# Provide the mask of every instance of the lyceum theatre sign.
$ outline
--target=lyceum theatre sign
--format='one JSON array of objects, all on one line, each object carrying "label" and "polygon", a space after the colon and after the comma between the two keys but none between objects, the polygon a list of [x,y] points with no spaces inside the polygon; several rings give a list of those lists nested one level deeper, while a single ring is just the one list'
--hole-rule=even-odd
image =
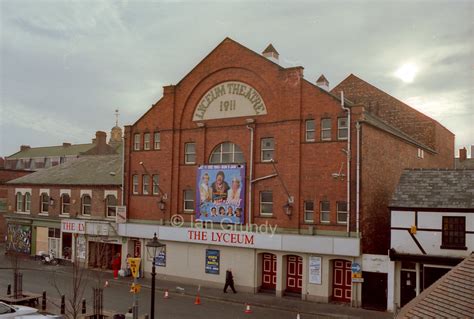
[{"label": "lyceum theatre sign", "polygon": [[235,81],[230,81],[218,84],[206,92],[202,97],[194,112],[193,121],[198,121],[212,119],[231,118],[236,117],[262,115],[267,114],[266,107],[262,98],[258,92],[254,88],[247,84]]}]

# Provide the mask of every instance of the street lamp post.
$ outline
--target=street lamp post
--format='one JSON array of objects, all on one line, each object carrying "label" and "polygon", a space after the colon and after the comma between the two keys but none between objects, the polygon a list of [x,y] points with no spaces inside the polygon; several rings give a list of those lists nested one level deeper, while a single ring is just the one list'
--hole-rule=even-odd
[{"label": "street lamp post", "polygon": [[158,250],[162,250],[166,245],[158,241],[158,239],[155,232],[154,236],[151,241],[146,244],[148,254],[152,256],[152,271],[151,275],[152,275],[151,297],[150,318],[154,319],[155,317],[154,313],[155,297],[155,288],[156,266],[155,261],[157,254]]}]

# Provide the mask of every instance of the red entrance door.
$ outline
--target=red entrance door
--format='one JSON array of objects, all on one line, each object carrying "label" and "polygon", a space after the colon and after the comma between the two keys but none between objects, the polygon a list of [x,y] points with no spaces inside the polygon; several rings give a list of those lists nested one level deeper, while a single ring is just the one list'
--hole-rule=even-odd
[{"label": "red entrance door", "polygon": [[287,285],[286,290],[289,292],[298,293],[300,294],[302,290],[302,258],[298,256],[290,255],[287,258]]},{"label": "red entrance door", "polygon": [[276,290],[276,255],[268,253],[264,253],[262,257],[262,289]]},{"label": "red entrance door", "polygon": [[351,298],[351,262],[344,260],[333,260],[333,289],[332,293],[334,301],[345,302],[350,302]]}]

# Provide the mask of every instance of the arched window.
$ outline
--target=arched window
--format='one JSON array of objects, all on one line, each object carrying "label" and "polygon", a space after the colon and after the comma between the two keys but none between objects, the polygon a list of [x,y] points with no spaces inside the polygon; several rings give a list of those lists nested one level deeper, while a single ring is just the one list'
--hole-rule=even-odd
[{"label": "arched window", "polygon": [[24,204],[25,212],[30,212],[31,204],[31,194],[28,192],[26,192],[24,196],[24,200],[25,202]]},{"label": "arched window", "polygon": [[244,159],[242,151],[236,144],[229,142],[225,142],[218,145],[213,151],[210,156],[209,161],[210,164],[235,163],[243,163]]},{"label": "arched window", "polygon": [[21,192],[17,192],[16,195],[16,210],[17,212],[21,212],[24,211],[23,202],[23,196]]},{"label": "arched window", "polygon": [[87,195],[83,195],[82,200],[82,208],[81,210],[83,215],[91,215],[91,196],[86,194]]},{"label": "arched window", "polygon": [[50,199],[48,194],[46,193],[42,193],[40,197],[41,204],[40,202],[41,213],[48,213],[49,207],[49,203]]},{"label": "arched window", "polygon": [[65,193],[61,195],[61,214],[68,215],[70,211],[70,195]]},{"label": "arched window", "polygon": [[106,200],[106,207],[107,217],[114,217],[116,216],[117,202],[117,198],[113,195],[107,195]]}]

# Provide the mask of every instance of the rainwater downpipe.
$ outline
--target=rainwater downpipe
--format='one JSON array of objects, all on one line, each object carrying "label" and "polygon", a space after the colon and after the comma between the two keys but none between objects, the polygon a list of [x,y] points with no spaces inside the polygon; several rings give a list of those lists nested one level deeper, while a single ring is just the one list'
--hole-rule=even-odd
[{"label": "rainwater downpipe", "polygon": [[351,211],[350,206],[351,208],[350,201],[350,194],[351,168],[351,164],[350,166],[351,158],[351,115],[350,108],[344,106],[344,94],[342,90],[341,92],[341,106],[343,110],[347,111],[348,115],[348,127],[347,150],[347,204],[347,236],[350,237],[350,221]]},{"label": "rainwater downpipe", "polygon": [[359,121],[357,121],[356,126],[357,134],[356,139],[357,137],[357,147],[356,162],[357,160],[356,167],[356,235],[359,239],[360,233],[359,234],[360,227],[359,229],[360,217],[360,135],[361,127]]},{"label": "rainwater downpipe", "polygon": [[250,158],[249,177],[248,198],[248,224],[249,228],[251,226],[252,218],[252,190],[253,170],[253,163],[254,133],[254,129],[251,125],[247,125],[247,129],[251,130],[250,131]]}]

